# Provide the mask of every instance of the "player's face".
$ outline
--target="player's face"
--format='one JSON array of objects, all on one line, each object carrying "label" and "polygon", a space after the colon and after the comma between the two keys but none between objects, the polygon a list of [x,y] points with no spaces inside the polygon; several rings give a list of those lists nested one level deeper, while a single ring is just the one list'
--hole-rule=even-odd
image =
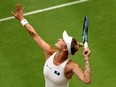
[{"label": "player's face", "polygon": [[66,49],[66,44],[62,38],[59,38],[57,43],[55,45],[57,49],[61,50]]}]

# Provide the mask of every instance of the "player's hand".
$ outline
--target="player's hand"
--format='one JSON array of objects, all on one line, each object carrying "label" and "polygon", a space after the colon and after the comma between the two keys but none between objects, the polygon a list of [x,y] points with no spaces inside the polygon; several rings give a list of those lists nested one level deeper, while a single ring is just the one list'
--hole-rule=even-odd
[{"label": "player's hand", "polygon": [[89,57],[91,53],[90,49],[87,47],[83,49],[83,53],[85,60],[89,60]]},{"label": "player's hand", "polygon": [[22,6],[19,4],[17,4],[16,7],[16,12],[14,13],[15,12],[11,12],[14,17],[20,21],[24,19],[23,15],[24,7],[20,7]]}]

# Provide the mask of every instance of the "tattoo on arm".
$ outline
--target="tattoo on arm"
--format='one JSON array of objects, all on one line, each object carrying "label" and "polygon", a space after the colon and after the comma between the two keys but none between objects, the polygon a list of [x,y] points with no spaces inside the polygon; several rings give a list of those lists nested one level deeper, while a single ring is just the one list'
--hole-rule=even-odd
[{"label": "tattoo on arm", "polygon": [[84,74],[85,72],[85,78],[88,78],[86,79],[91,80],[91,73],[89,63],[89,61],[85,61],[85,69]]}]

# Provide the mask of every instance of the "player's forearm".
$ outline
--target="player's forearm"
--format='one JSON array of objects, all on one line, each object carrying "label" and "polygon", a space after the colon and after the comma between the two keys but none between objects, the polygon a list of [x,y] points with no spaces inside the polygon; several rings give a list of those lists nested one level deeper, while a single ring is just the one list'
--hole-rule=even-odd
[{"label": "player's forearm", "polygon": [[[44,46],[42,45],[42,42],[44,42],[42,39],[37,33],[34,28],[28,23],[28,21],[26,20],[25,21],[27,21],[26,23],[21,23],[29,33],[39,46],[43,48],[42,46]],[[24,20],[24,19],[23,19]],[[22,20],[21,21],[22,21]]]},{"label": "player's forearm", "polygon": [[33,38],[38,36],[38,35],[34,28],[29,24],[27,20],[23,18],[24,19],[20,20],[20,22],[22,25],[23,26],[24,26],[29,33]]},{"label": "player's forearm", "polygon": [[38,34],[32,26],[28,23],[27,22],[24,26],[25,28],[36,42],[43,50],[45,50],[50,47]]},{"label": "player's forearm", "polygon": [[43,49],[44,48],[44,44],[46,44],[42,39],[37,33],[33,27],[28,23],[24,26],[29,33],[39,46]]},{"label": "player's forearm", "polygon": [[91,70],[90,69],[89,60],[85,60],[85,68],[84,72],[85,76],[85,83],[90,83],[91,81]]},{"label": "player's forearm", "polygon": [[32,37],[36,37],[38,34],[37,33],[32,26],[28,23],[24,26],[29,33]]}]

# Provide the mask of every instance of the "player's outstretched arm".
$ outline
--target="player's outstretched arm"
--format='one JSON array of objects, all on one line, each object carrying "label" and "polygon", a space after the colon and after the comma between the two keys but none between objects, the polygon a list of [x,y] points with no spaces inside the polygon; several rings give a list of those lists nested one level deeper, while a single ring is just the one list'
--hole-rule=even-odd
[{"label": "player's outstretched arm", "polygon": [[21,23],[26,29],[32,37],[43,50],[45,54],[46,59],[54,53],[55,51],[53,48],[40,37],[35,30],[28,22],[24,17],[23,15],[24,13],[24,7],[20,7],[22,6],[19,4],[17,4],[16,7],[16,12],[14,13],[13,11],[12,13],[15,18],[21,22]]}]

